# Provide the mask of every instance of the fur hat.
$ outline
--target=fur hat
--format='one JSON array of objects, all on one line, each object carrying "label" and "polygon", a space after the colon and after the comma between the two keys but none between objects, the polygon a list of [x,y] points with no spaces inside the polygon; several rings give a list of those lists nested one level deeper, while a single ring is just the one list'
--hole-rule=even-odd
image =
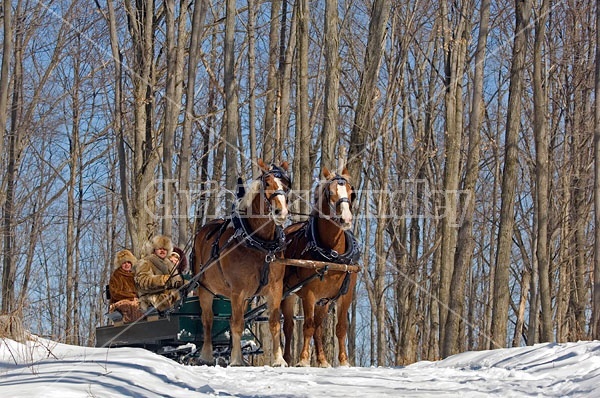
[{"label": "fur hat", "polygon": [[157,235],[152,238],[150,242],[150,247],[146,250],[148,250],[148,254],[152,254],[152,252],[156,249],[162,248],[166,249],[166,250],[169,255],[173,250],[173,244],[171,240],[168,236],[162,235]]},{"label": "fur hat", "polygon": [[136,257],[130,251],[126,249],[125,249],[116,253],[114,260],[114,269],[118,269],[123,263],[127,261],[131,262],[133,266],[137,261]]}]

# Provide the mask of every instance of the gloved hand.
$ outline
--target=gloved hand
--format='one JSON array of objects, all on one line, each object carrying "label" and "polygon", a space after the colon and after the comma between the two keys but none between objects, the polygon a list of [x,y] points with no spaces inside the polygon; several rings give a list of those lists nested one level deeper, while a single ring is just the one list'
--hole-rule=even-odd
[{"label": "gloved hand", "polygon": [[167,281],[166,286],[166,288],[169,289],[175,289],[181,287],[183,284],[183,279],[179,276],[173,276]]}]

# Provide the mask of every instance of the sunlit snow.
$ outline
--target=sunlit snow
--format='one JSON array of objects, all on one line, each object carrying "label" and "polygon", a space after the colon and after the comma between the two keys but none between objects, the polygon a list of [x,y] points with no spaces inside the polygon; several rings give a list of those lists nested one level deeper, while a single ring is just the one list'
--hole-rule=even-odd
[{"label": "sunlit snow", "polygon": [[302,368],[186,366],[143,349],[131,348],[92,348],[61,344],[33,336],[33,340],[23,344],[10,340],[0,340],[0,397],[265,397],[475,397],[600,397],[600,345],[599,341],[558,344],[542,344],[526,347],[462,353],[437,362],[421,362],[405,367]]}]

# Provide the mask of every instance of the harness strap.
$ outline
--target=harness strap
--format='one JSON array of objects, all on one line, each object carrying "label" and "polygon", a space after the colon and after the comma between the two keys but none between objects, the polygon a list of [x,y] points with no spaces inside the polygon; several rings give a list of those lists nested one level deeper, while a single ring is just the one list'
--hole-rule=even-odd
[{"label": "harness strap", "polygon": [[311,216],[307,222],[306,228],[302,228],[305,232],[305,236],[308,240],[308,244],[301,254],[311,251],[315,257],[315,260],[323,260],[340,264],[354,264],[358,262],[360,258],[360,253],[356,239],[350,230],[344,231],[347,248],[346,253],[339,253],[335,250],[327,248],[323,248],[319,243],[320,243],[316,226],[316,216]]},{"label": "harness strap", "polygon": [[246,220],[240,216],[239,212],[234,210],[231,217],[231,221],[235,229],[234,236],[245,243],[249,247],[259,250],[266,253],[274,253],[284,251],[286,246],[285,235],[281,226],[277,226],[275,230],[275,236],[273,240],[263,240],[254,233],[250,231],[250,228]]},{"label": "harness strap", "polygon": [[[350,274],[351,273],[347,272],[340,288],[340,289],[336,295],[332,298],[321,298],[321,299],[317,301],[316,305],[322,306],[326,305],[330,303],[335,303],[341,296],[346,294],[349,290]],[[329,309],[332,310],[333,306]]]},{"label": "harness strap", "polygon": [[261,289],[269,283],[269,278],[270,264],[274,261],[275,257],[273,253],[268,253],[265,257],[261,270],[260,274],[259,285],[257,289],[252,297],[256,297]]}]

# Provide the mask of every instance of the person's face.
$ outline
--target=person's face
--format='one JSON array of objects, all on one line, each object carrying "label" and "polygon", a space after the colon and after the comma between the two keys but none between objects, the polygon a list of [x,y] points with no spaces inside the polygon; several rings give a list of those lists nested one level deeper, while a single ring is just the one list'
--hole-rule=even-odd
[{"label": "person's face", "polygon": [[176,265],[178,262],[178,258],[175,256],[171,256],[170,259],[171,262]]},{"label": "person's face", "polygon": [[164,259],[167,255],[167,250],[164,248],[158,248],[154,250],[155,253],[159,258]]},{"label": "person's face", "polygon": [[126,261],[121,264],[121,268],[125,270],[126,271],[130,272],[132,268],[132,263],[130,261]]}]

